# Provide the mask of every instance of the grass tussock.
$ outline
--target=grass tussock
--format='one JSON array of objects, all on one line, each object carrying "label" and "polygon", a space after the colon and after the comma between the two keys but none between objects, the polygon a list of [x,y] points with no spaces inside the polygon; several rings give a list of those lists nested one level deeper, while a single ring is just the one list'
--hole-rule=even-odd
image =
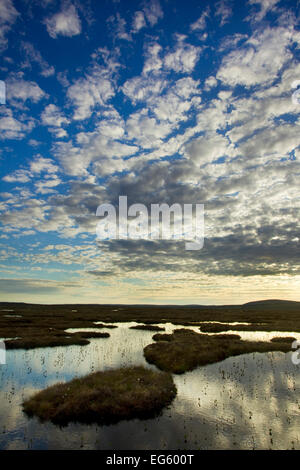
[{"label": "grass tussock", "polygon": [[101,332],[91,332],[85,331],[87,332],[81,332],[79,333],[81,338],[106,338],[110,337],[110,334],[106,332],[105,333]]},{"label": "grass tussock", "polygon": [[23,410],[29,416],[37,416],[43,421],[50,421],[57,424],[63,425],[74,422],[108,424],[115,423],[121,420],[137,418],[145,419],[156,416],[166,406],[171,403],[177,392],[171,374],[149,370],[143,367],[132,367],[93,373],[82,378],[77,378],[67,383],[60,383],[52,386],[38,393],[23,403]]},{"label": "grass tussock", "polygon": [[271,339],[272,342],[279,343],[285,342],[286,343],[291,343],[297,339],[293,337],[275,337]]},{"label": "grass tussock", "polygon": [[116,325],[110,324],[106,324],[100,323],[102,324],[97,324],[92,327],[99,328],[99,329],[102,328],[114,329],[119,327]]},{"label": "grass tussock", "polygon": [[78,345],[83,346],[89,344],[88,339],[95,338],[108,338],[111,334],[100,332],[87,332],[69,333],[62,331],[51,331],[47,334],[44,330],[31,330],[31,331],[19,338],[5,341],[6,349],[31,349],[43,347],[50,347],[63,346]]},{"label": "grass tussock", "polygon": [[159,369],[179,374],[195,368],[199,366],[221,361],[229,357],[252,352],[259,352],[282,351],[286,352],[290,350],[290,345],[285,341],[272,342],[244,341],[237,335],[209,335],[197,333],[191,330],[184,329],[174,330],[172,335],[153,335],[157,342],[149,345],[144,348],[144,356],[148,362],[156,365]]},{"label": "grass tussock", "polygon": [[149,331],[164,331],[165,329],[165,328],[154,325],[140,324],[142,325],[139,325],[131,326],[130,329],[144,330]]},{"label": "grass tussock", "polygon": [[216,333],[225,332],[230,330],[241,331],[261,331],[264,326],[264,325],[259,324],[243,325],[231,325],[219,323],[203,323],[199,329],[201,332],[206,333]]}]

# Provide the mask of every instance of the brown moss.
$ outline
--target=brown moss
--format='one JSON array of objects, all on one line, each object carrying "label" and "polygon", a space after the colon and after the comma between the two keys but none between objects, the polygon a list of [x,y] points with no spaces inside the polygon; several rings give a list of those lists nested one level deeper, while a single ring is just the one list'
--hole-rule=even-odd
[{"label": "brown moss", "polygon": [[89,344],[89,341],[80,335],[63,336],[57,336],[53,335],[45,336],[42,335],[38,337],[28,337],[16,339],[5,341],[6,349],[31,349],[45,347],[67,346],[72,345],[85,345]]},{"label": "brown moss", "polygon": [[287,343],[291,343],[297,339],[293,337],[274,337],[270,340],[273,342],[278,343],[283,343],[281,342]]},{"label": "brown moss", "polygon": [[100,323],[102,324],[97,324],[93,326],[96,328],[106,328],[110,329],[119,328],[117,327],[119,326],[110,324],[106,324]]},{"label": "brown moss", "polygon": [[162,334],[158,333],[154,335],[153,335],[152,339],[156,341],[171,341],[172,339],[172,335],[168,334]]},{"label": "brown moss", "polygon": [[110,337],[110,334],[106,332],[105,333],[99,332],[92,332],[84,331],[86,332],[81,332],[77,334],[82,338],[106,338]]},{"label": "brown moss", "polygon": [[30,416],[36,415],[43,421],[47,420],[59,424],[64,425],[70,422],[78,422],[89,423],[93,422],[107,424],[114,423],[124,419],[155,417],[166,405],[170,404],[177,392],[171,374],[154,371],[141,367],[133,367],[94,373],[85,377],[75,379],[67,383],[56,384],[38,393],[23,403],[23,411]]},{"label": "brown moss", "polygon": [[131,326],[130,329],[146,330],[149,331],[164,331],[165,329],[165,328],[154,325],[146,325],[140,324],[142,325]]},{"label": "brown moss", "polygon": [[[181,329],[175,331],[172,335],[159,335],[159,342],[144,347],[144,356],[148,362],[156,365],[159,369],[175,373],[182,373],[200,366],[221,361],[231,356],[254,352],[283,351],[290,351],[290,345],[285,342],[280,342],[274,343],[268,342],[246,341],[241,340],[238,335],[209,335],[196,333],[191,330]],[[161,336],[163,336],[163,342]]]}]

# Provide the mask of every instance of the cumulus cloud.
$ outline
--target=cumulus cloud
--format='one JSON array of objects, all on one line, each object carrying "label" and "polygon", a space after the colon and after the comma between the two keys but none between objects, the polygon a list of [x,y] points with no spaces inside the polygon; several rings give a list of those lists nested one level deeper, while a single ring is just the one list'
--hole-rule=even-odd
[{"label": "cumulus cloud", "polygon": [[15,22],[19,14],[15,8],[12,0],[1,0],[0,3],[0,50],[5,49],[7,46],[8,41],[6,37],[12,26]]},{"label": "cumulus cloud", "polygon": [[116,38],[120,40],[131,41],[132,39],[131,35],[127,30],[127,23],[125,19],[121,17],[120,13],[118,12],[115,16],[111,16],[107,21],[112,27],[114,39],[116,39]]},{"label": "cumulus cloud", "polygon": [[108,75],[106,70],[96,66],[91,73],[75,81],[67,90],[67,95],[70,101],[75,108],[74,112],[73,119],[78,120],[84,120],[91,116],[92,113],[97,106],[104,106],[115,94],[113,82],[109,74]]},{"label": "cumulus cloud", "polygon": [[32,130],[35,124],[33,120],[26,118],[22,120],[19,119],[14,116],[12,110],[8,108],[3,108],[5,109],[0,109],[0,140],[11,139],[21,139],[28,133]]},{"label": "cumulus cloud", "polygon": [[[283,21],[257,28],[253,23],[247,26],[247,34],[236,33],[216,41],[217,55],[211,55],[208,48],[195,46],[197,35],[206,31],[209,21],[219,26],[230,20],[230,4],[221,1],[207,10],[193,23],[188,32],[192,37],[175,34],[167,46],[157,27],[152,37],[147,36],[139,66],[139,72],[122,69],[122,44],[113,59],[106,48],[98,48],[91,56],[90,66],[71,75],[59,75],[67,99],[44,105],[39,124],[46,125],[55,138],[48,153],[36,155],[21,163],[21,168],[3,177],[3,183],[12,183],[2,194],[0,219],[5,226],[4,236],[20,236],[25,233],[53,231],[62,238],[62,245],[24,254],[26,263],[46,263],[80,264],[85,267],[77,272],[91,282],[98,282],[103,275],[107,279],[137,278],[146,282],[168,280],[162,287],[176,286],[176,290],[191,288],[196,291],[203,280],[213,288],[223,282],[234,283],[238,289],[245,285],[241,279],[248,276],[256,277],[258,285],[269,275],[290,283],[291,277],[300,274],[299,246],[299,106],[291,100],[292,83],[300,78],[300,67],[296,62],[295,43],[299,42],[299,34]],[[205,203],[205,246],[199,253],[186,251],[182,241],[114,240],[95,243],[96,209],[101,202],[110,202],[117,206],[119,194],[127,194],[129,203],[143,203],[149,208],[152,203]],[[24,104],[37,103],[44,95],[38,84],[18,75],[10,78],[20,80],[20,91],[12,99],[17,106],[0,109],[1,138],[23,138],[37,122],[26,118]],[[158,2],[148,2],[129,15],[123,30],[133,41],[125,47],[130,51],[139,31],[156,24],[163,15]],[[279,6],[275,1],[252,2],[251,14],[258,14],[262,21]],[[209,57],[220,60],[211,60],[208,67],[197,67],[203,48],[203,62]],[[29,48],[31,56],[42,70],[41,57]],[[63,240],[73,237],[72,246]],[[83,242],[81,246],[75,246],[79,239]],[[30,190],[23,190],[27,182]]]},{"label": "cumulus cloud", "polygon": [[139,11],[135,12],[132,25],[132,32],[135,33],[139,32],[140,30],[146,26],[146,22],[144,13],[142,12],[144,11]]},{"label": "cumulus cloud", "polygon": [[46,158],[40,156],[36,156],[30,163],[30,170],[32,173],[36,173],[40,174],[41,172],[45,172],[51,174],[58,172],[59,168],[58,167],[52,159]]},{"label": "cumulus cloud", "polygon": [[65,117],[57,106],[53,104],[48,104],[42,113],[41,117],[43,125],[48,126],[50,131],[55,134],[57,138],[61,138],[67,136],[66,130],[61,127],[65,124],[69,124],[69,120]]},{"label": "cumulus cloud", "polygon": [[218,82],[216,78],[214,76],[210,76],[205,80],[204,87],[205,90],[208,91],[217,86]]},{"label": "cumulus cloud", "polygon": [[174,51],[169,53],[165,55],[164,60],[164,65],[166,69],[171,69],[175,71],[175,72],[188,73],[192,72],[198,60],[200,54],[201,48],[189,44],[185,44],[180,42],[177,46]]},{"label": "cumulus cloud", "polygon": [[138,147],[131,142],[127,144],[122,141],[124,133],[124,123],[115,116],[110,118],[104,119],[99,121],[97,126],[92,132],[82,132],[77,134],[77,141],[75,145],[70,141],[66,142],[57,143],[55,149],[55,154],[60,161],[64,169],[68,174],[75,175],[88,175],[87,169],[92,165],[96,174],[101,176],[114,173],[117,171],[123,171],[127,166],[126,162],[122,158],[136,154]]},{"label": "cumulus cloud", "polygon": [[75,7],[71,4],[69,5],[65,4],[61,11],[45,19],[45,22],[49,35],[54,39],[61,35],[61,36],[72,37],[81,34],[81,22],[79,18],[78,13]]},{"label": "cumulus cloud", "polygon": [[27,100],[31,101],[35,103],[39,101],[46,96],[45,92],[42,90],[38,84],[32,81],[27,81],[21,78],[17,77],[13,77],[8,79],[6,88],[7,94],[7,100],[19,100],[25,103]]},{"label": "cumulus cloud", "polygon": [[35,184],[36,192],[41,194],[45,194],[54,193],[55,191],[53,188],[57,187],[60,183],[61,185],[61,181],[59,178],[55,177],[56,178],[49,179],[45,179],[40,181],[36,181]]},{"label": "cumulus cloud", "polygon": [[144,13],[151,26],[154,26],[159,20],[159,19],[163,18],[163,11],[160,4],[158,0],[147,0],[144,9]]},{"label": "cumulus cloud", "polygon": [[186,147],[185,155],[190,158],[195,162],[201,164],[214,161],[223,156],[231,153],[231,149],[227,139],[220,135],[215,133],[213,134],[204,135],[192,140]]},{"label": "cumulus cloud", "polygon": [[26,183],[30,181],[31,175],[29,171],[25,170],[16,170],[16,171],[10,174],[3,177],[3,181],[11,183],[16,182],[22,183]]},{"label": "cumulus cloud", "polygon": [[262,20],[269,12],[275,11],[277,7],[276,6],[279,2],[281,0],[249,0],[249,5],[258,5],[260,11],[252,13],[251,15],[247,18],[252,20],[253,21],[258,22]]},{"label": "cumulus cloud", "polygon": [[[272,82],[278,75],[283,66],[291,59],[292,55],[288,48],[292,39],[292,35],[290,31],[284,28],[265,28],[263,32],[259,31],[249,38],[243,46],[234,50],[224,57],[220,68],[216,77],[226,84],[233,86],[240,84],[246,86],[261,85]],[[277,40],[280,36],[280,41]]]}]

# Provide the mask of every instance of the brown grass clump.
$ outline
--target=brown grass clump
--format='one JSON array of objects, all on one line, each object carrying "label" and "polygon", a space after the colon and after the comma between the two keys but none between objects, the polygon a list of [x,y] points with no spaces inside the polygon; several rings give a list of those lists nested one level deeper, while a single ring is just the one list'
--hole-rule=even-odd
[{"label": "brown grass clump", "polygon": [[97,324],[92,327],[99,328],[106,328],[111,329],[118,328],[118,326],[116,325],[111,324],[107,324],[99,323],[101,324]]},{"label": "brown grass clump", "polygon": [[106,338],[110,337],[110,334],[106,332],[105,333],[99,332],[92,332],[86,331],[84,332],[80,332],[79,334],[81,338]]},{"label": "brown grass clump", "polygon": [[31,349],[45,347],[67,346],[74,345],[85,345],[89,344],[88,338],[108,338],[111,334],[94,331],[96,332],[85,332],[69,333],[58,330],[50,330],[49,333],[44,330],[32,329],[25,335],[17,339],[5,340],[6,349]]},{"label": "brown grass clump", "polygon": [[154,325],[146,325],[140,324],[142,325],[131,326],[130,329],[146,330],[149,331],[164,331],[165,329],[165,328]]},{"label": "brown grass clump", "polygon": [[174,330],[173,335],[155,335],[155,339],[160,340],[156,343],[150,344],[144,348],[144,355],[147,361],[156,365],[159,369],[179,374],[195,368],[199,366],[221,361],[229,357],[247,353],[256,352],[282,351],[286,352],[290,350],[290,346],[286,341],[278,342],[242,341],[238,335],[214,335],[198,334],[191,330],[184,329]]},{"label": "brown grass clump", "polygon": [[293,337],[273,337],[271,340],[272,342],[279,343],[285,342],[286,343],[291,343],[297,339]]},{"label": "brown grass clump", "polygon": [[39,336],[27,336],[23,338],[14,339],[5,341],[6,349],[30,349],[46,347],[68,346],[73,345],[86,345],[90,342],[81,335],[73,335],[69,334],[69,336],[65,335],[48,335],[42,334]]},{"label": "brown grass clump", "polygon": [[23,403],[23,410],[29,416],[35,415],[43,421],[51,421],[56,424],[65,425],[70,422],[74,422],[108,424],[115,423],[121,420],[137,418],[143,419],[156,416],[166,405],[170,404],[176,394],[176,389],[171,374],[149,370],[143,367],[132,367],[102,372],[97,372],[81,378],[76,378],[69,382],[56,384],[38,393]]},{"label": "brown grass clump", "polygon": [[155,341],[171,341],[172,339],[172,335],[168,334],[164,333],[166,334],[157,333],[153,335],[152,339]]}]

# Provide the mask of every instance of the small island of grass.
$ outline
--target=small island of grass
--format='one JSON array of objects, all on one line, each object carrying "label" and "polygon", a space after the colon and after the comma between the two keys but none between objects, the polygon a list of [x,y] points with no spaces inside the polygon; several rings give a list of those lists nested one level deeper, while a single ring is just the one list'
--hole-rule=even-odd
[{"label": "small island of grass", "polygon": [[272,342],[279,343],[285,342],[286,343],[291,343],[295,341],[297,339],[293,337],[273,337],[271,340]]},{"label": "small island of grass", "polygon": [[29,416],[37,416],[42,421],[50,421],[56,424],[65,425],[71,422],[109,424],[115,423],[121,420],[138,418],[143,419],[154,417],[159,414],[164,407],[171,403],[176,395],[176,388],[170,373],[153,371],[142,367],[130,367],[93,373],[84,377],[74,379],[70,382],[56,384],[36,394],[23,403],[23,410]]},{"label": "small island of grass", "polygon": [[216,335],[200,334],[188,329],[179,329],[174,331],[172,335],[160,334],[152,336],[157,342],[149,345],[144,348],[144,356],[148,362],[156,365],[159,369],[170,372],[179,374],[191,370],[199,366],[221,361],[229,357],[253,352],[290,351],[290,343],[282,339],[274,342],[260,341],[246,341],[241,339],[239,335],[231,334],[222,334]]},{"label": "small island of grass", "polygon": [[110,337],[110,334],[106,332],[97,332],[87,331],[83,331],[79,333],[80,337],[83,338],[95,339],[96,338],[106,338]]},{"label": "small island of grass", "polygon": [[165,329],[165,328],[157,326],[158,325],[139,324],[137,325],[131,326],[130,329],[134,329],[150,331],[164,331]]}]

